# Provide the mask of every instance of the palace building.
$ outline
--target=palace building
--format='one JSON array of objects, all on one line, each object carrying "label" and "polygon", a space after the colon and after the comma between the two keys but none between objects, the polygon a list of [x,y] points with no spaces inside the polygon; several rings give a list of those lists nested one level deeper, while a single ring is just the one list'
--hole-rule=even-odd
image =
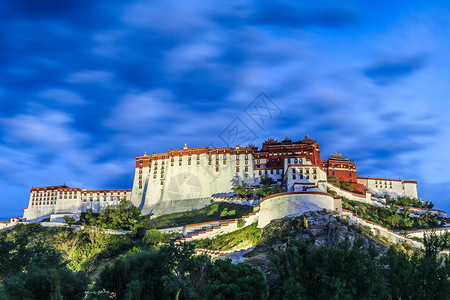
[{"label": "palace building", "polygon": [[349,159],[343,158],[341,154],[331,154],[327,160],[322,160],[319,145],[316,140],[310,139],[307,134],[304,139],[293,141],[286,137],[283,141],[269,139],[265,141],[260,149],[253,145],[241,148],[238,143],[234,148],[226,147],[218,148],[200,147],[190,148],[186,145],[181,149],[171,149],[167,152],[148,155],[147,153],[136,156],[135,174],[131,198],[133,203],[141,209],[143,214],[151,214],[158,215],[201,208],[210,203],[210,198],[213,194],[230,192],[234,184],[243,182],[251,186],[259,185],[260,176],[267,175],[286,188],[286,192],[317,191],[326,193],[330,178],[343,182],[347,182],[352,188],[351,193],[358,197],[366,197],[366,194],[383,194],[387,193],[395,197],[402,196],[417,197],[416,181],[410,180],[399,180],[362,177],[358,177],[355,162]]},{"label": "palace building", "polygon": [[[64,215],[71,214],[78,215],[89,208],[98,213],[109,205],[117,205],[122,198],[129,200],[141,209],[143,215],[159,215],[203,208],[211,203],[211,197],[216,194],[231,192],[233,185],[245,183],[251,186],[258,186],[262,176],[268,176],[285,188],[285,192],[302,193],[316,193],[329,195],[329,190],[336,190],[341,194],[359,201],[370,201],[371,195],[389,194],[393,197],[404,196],[417,198],[417,181],[411,180],[359,177],[354,160],[343,158],[341,154],[331,154],[326,160],[322,160],[319,144],[307,136],[294,142],[287,137],[283,140],[267,139],[260,148],[253,145],[241,148],[238,143],[235,147],[210,148],[205,146],[190,148],[185,144],[182,149],[171,149],[167,152],[137,155],[132,189],[110,190],[84,190],[63,185],[31,188],[28,208],[24,209],[23,221],[35,221],[48,218],[52,221],[61,220]],[[341,183],[344,189],[334,186]]]},{"label": "palace building", "polygon": [[71,188],[65,185],[42,187],[35,187],[31,189],[28,207],[24,209],[23,221],[26,221],[39,219],[40,220],[48,218],[52,221],[57,220],[61,220],[64,215],[78,214],[91,208],[96,214],[109,205],[117,205],[122,198],[129,200],[131,199],[131,189],[97,190],[89,190],[77,188]]}]

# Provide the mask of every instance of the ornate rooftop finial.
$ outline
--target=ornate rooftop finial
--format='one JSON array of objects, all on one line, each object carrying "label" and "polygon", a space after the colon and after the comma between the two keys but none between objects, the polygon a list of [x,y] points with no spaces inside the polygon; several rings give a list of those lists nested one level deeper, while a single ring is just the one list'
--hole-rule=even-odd
[{"label": "ornate rooftop finial", "polygon": [[328,158],[331,160],[349,161],[352,161],[349,159],[343,158],[341,153],[339,154],[338,155],[336,151],[335,153],[331,153],[330,157]]},{"label": "ornate rooftop finial", "polygon": [[185,142],[183,149],[187,149],[188,148],[186,143]]},{"label": "ornate rooftop finial", "polygon": [[147,156],[147,153],[145,151],[144,156]]},{"label": "ornate rooftop finial", "polygon": [[241,148],[239,147],[239,143],[237,141],[236,149],[237,149]]},{"label": "ornate rooftop finial", "polygon": [[284,142],[292,142],[287,136],[286,137],[283,141]]}]

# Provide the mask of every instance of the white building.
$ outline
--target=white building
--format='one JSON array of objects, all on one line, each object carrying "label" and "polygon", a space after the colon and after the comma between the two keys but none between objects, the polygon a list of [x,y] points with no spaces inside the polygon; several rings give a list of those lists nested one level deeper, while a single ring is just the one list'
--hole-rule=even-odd
[{"label": "white building", "polygon": [[112,205],[117,205],[122,198],[131,199],[131,189],[109,190],[82,190],[79,188],[71,188],[66,185],[58,185],[60,186],[36,187],[31,189],[28,207],[24,208],[23,221],[39,221],[48,218],[53,221],[57,219],[61,220],[63,215],[78,215],[90,208],[97,214],[107,206]]},{"label": "white building", "polygon": [[417,182],[414,180],[388,179],[386,178],[358,177],[357,177],[358,183],[362,184],[365,188],[369,190],[372,194],[381,196],[387,194],[394,198],[402,196],[413,198],[418,198],[417,189]]},{"label": "white building", "polygon": [[253,158],[251,148],[240,148],[237,144],[236,148],[209,148],[205,147],[195,148],[188,148],[185,144],[184,149],[172,150],[168,152],[149,155],[137,156],[135,174],[131,198],[133,203],[142,210],[142,215],[151,214],[158,215],[201,208],[210,204],[212,194],[230,191],[234,183],[239,183],[243,181],[249,184],[255,184],[255,177],[253,167]]}]

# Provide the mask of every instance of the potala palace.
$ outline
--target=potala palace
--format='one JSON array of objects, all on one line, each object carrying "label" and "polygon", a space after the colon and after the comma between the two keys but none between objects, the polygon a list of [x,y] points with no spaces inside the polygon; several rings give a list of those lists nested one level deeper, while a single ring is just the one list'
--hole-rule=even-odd
[{"label": "potala palace", "polygon": [[[28,207],[24,209],[23,219],[14,218],[9,222],[3,222],[0,228],[11,226],[20,222],[38,222],[42,221],[61,222],[64,215],[78,216],[89,208],[98,213],[108,206],[118,204],[121,199],[125,198],[141,209],[142,215],[157,216],[170,213],[201,209],[215,201],[231,201],[238,204],[254,205],[254,213],[245,217],[247,223],[258,222],[258,227],[263,227],[273,220],[288,216],[300,215],[308,211],[326,210],[344,214],[350,214],[342,209],[341,201],[342,197],[375,205],[384,205],[382,196],[388,194],[394,198],[403,196],[417,199],[417,181],[396,179],[365,177],[358,176],[354,160],[345,158],[340,154],[331,154],[326,160],[322,160],[319,144],[307,136],[295,142],[286,137],[283,141],[267,139],[260,148],[254,145],[216,148],[202,147],[189,148],[186,144],[180,149],[171,149],[167,152],[150,154],[137,155],[132,189],[102,190],[90,190],[64,185],[31,188]],[[241,198],[231,191],[235,184],[243,184],[257,188],[263,176],[272,178],[285,191],[262,198]],[[209,224],[210,229],[203,232],[208,235],[210,231],[225,232],[233,229],[234,219],[227,223]],[[411,209],[411,214],[431,213],[446,218],[445,212],[427,208]],[[197,237],[202,231],[189,236],[189,228],[205,228],[204,224],[192,224],[183,229],[185,235],[184,240]],[[336,182],[346,183],[347,188],[340,187]]]}]

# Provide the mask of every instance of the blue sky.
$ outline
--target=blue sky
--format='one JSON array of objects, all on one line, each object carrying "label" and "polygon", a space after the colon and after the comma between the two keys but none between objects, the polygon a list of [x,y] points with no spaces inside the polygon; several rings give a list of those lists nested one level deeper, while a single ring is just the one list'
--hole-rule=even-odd
[{"label": "blue sky", "polygon": [[[225,146],[224,132],[237,120],[246,127],[258,145],[268,137],[299,139],[307,133],[320,143],[324,160],[331,151],[356,159],[359,175],[417,179],[420,197],[434,202],[438,208],[450,211],[450,179],[448,171],[450,139],[450,87],[450,5],[442,1],[387,1],[322,1],[280,1],[272,2],[238,1],[219,2],[151,1],[46,1],[4,0],[0,7],[0,217],[21,216],[32,186],[63,184],[85,188],[131,188],[135,154],[166,151],[171,147],[214,145]],[[265,92],[279,109],[259,126],[244,111],[261,92]]]}]

